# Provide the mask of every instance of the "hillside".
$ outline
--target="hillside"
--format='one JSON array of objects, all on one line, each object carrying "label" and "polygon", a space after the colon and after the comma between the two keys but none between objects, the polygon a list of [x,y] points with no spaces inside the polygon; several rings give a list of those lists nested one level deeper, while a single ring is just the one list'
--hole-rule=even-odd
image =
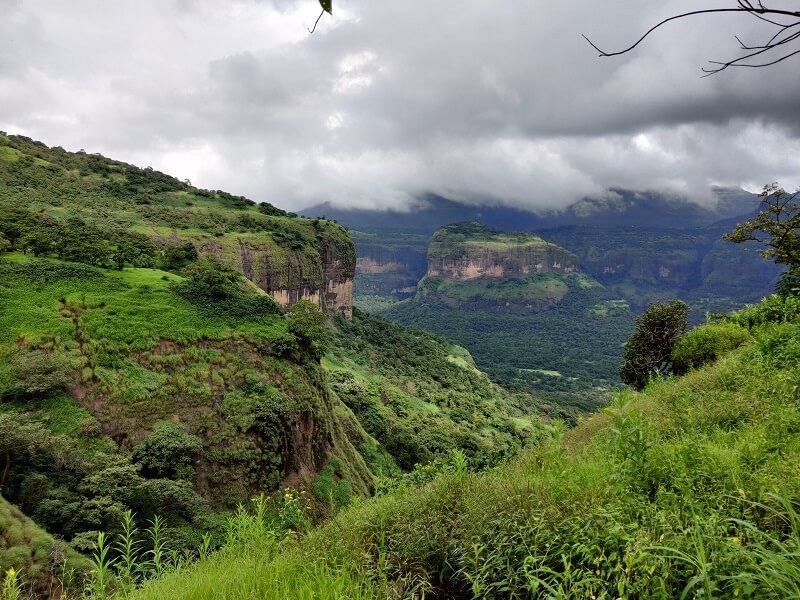
[{"label": "hillside", "polygon": [[[507,392],[477,369],[468,351],[442,339],[352,311],[350,286],[356,257],[345,229],[331,222],[302,218],[219,191],[199,190],[163,174],[85,153],[70,153],[19,137],[0,135],[0,414],[3,430],[2,501],[14,504],[13,514],[27,518],[24,535],[7,534],[0,569],[17,568],[28,585],[53,586],[55,571],[43,573],[41,550],[53,534],[89,554],[100,531],[116,532],[126,511],[132,511],[141,527],[136,543],[146,542],[145,525],[157,517],[164,520],[163,540],[176,552],[196,548],[208,531],[210,549],[224,540],[226,519],[241,501],[286,487],[305,497],[311,520],[322,519],[355,497],[369,497],[379,482],[458,451],[489,467],[539,439],[542,428],[537,412],[554,408],[528,394]],[[277,495],[269,511],[283,511]]]},{"label": "hillside", "polygon": [[177,599],[258,597],[278,599],[289,592],[299,597],[338,598],[432,597],[437,598],[674,598],[678,597],[778,599],[796,597],[800,589],[796,552],[800,531],[796,502],[800,491],[800,412],[796,400],[800,336],[800,305],[796,298],[770,298],[763,304],[738,312],[719,325],[704,326],[691,334],[695,340],[719,340],[728,327],[746,333],[752,341],[681,378],[653,382],[643,393],[615,393],[610,406],[567,433],[554,427],[550,441],[528,451],[504,467],[485,473],[472,473],[456,460],[428,485],[404,487],[345,512],[298,543],[277,544],[262,537],[231,546],[194,567],[146,585],[134,599],[160,598],[166,593]]},{"label": "hillside", "polygon": [[558,246],[530,233],[507,233],[473,223],[444,226],[433,235],[428,250],[426,275],[418,282],[416,296],[375,310],[398,323],[420,327],[451,338],[468,349],[480,368],[499,381],[530,391],[548,392],[554,403],[580,410],[592,409],[601,401],[596,389],[616,384],[622,344],[630,333],[633,319],[626,302],[589,277],[578,271],[578,257]]},{"label": "hillside", "polygon": [[[266,203],[259,204],[223,191],[199,189],[148,167],[143,169],[95,154],[72,153],[19,136],[8,136],[0,132],[0,233],[14,245],[38,255],[52,255],[102,266],[152,267],[160,262],[177,268],[186,262],[181,253],[186,243],[236,269],[286,307],[300,299],[309,299],[321,308],[349,315],[352,308],[352,282],[355,266],[355,251],[345,229],[329,221],[299,218]],[[72,249],[65,254],[66,245],[71,243]]]}]

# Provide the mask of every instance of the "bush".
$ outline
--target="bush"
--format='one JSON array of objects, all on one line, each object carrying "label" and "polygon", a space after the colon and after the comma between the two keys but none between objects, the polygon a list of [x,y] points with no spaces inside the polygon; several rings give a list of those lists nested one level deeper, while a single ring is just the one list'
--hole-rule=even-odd
[{"label": "bush", "polygon": [[68,358],[62,354],[54,353],[44,353],[39,351],[13,355],[10,362],[11,372],[10,384],[5,393],[11,396],[38,396],[61,390],[66,390],[73,380],[74,372],[73,366]]},{"label": "bush", "polygon": [[168,478],[183,479],[192,477],[194,473],[193,462],[194,456],[202,450],[202,443],[198,437],[188,433],[176,423],[167,421],[157,423],[150,434],[137,444],[132,457],[134,461],[140,464],[142,473],[145,477],[156,478]]},{"label": "bush", "polygon": [[693,329],[680,337],[677,341],[672,351],[673,371],[679,375],[713,361],[750,340],[750,335],[747,330],[734,323],[719,322],[707,324]]},{"label": "bush", "polygon": [[780,297],[793,296],[800,296],[800,268],[793,268],[795,269],[790,269],[781,274],[776,284],[776,292]]},{"label": "bush", "polygon": [[329,344],[324,315],[316,305],[308,300],[300,300],[294,304],[288,314],[289,320],[289,332],[297,338],[304,349],[308,350],[315,359],[319,360],[326,352]]},{"label": "bush", "polygon": [[671,353],[676,340],[687,330],[689,305],[676,299],[667,302],[651,304],[646,311],[636,319],[635,331],[626,343],[623,358],[623,363],[619,370],[619,374],[622,381],[636,389],[642,389],[654,374],[666,375],[672,371]]}]

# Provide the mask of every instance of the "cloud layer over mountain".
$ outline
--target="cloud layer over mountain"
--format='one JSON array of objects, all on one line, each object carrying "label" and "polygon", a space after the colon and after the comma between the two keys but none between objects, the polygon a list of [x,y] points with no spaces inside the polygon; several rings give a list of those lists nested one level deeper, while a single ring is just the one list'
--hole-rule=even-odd
[{"label": "cloud layer over mountain", "polygon": [[609,187],[669,191],[705,201],[712,185],[737,185],[755,189],[776,180],[791,188],[800,185],[800,56],[770,68],[732,70],[702,79],[700,69],[708,60],[734,57],[738,48],[733,34],[758,42],[770,27],[744,15],[701,17],[667,26],[630,54],[601,60],[579,35],[583,33],[610,50],[625,46],[662,17],[699,7],[695,0],[598,2],[586,0],[553,3],[472,0],[425,2],[377,2],[373,0],[334,0],[334,17],[324,16],[313,36],[306,30],[319,14],[316,0],[280,1],[143,0],[122,3],[99,0],[0,0],[0,128],[74,150],[79,148],[166,171],[202,187],[219,188],[293,209],[324,201],[353,206],[403,206],[418,194],[434,193],[455,199],[545,208],[560,207],[586,195],[602,196]]}]

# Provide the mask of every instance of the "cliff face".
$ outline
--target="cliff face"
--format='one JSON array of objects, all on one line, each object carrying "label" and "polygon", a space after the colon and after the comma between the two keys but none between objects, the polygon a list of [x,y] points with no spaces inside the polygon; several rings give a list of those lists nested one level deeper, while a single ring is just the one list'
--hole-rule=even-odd
[{"label": "cliff face", "polygon": [[435,300],[448,305],[503,306],[518,306],[528,310],[538,311],[558,303],[567,293],[571,285],[590,285],[578,272],[578,258],[557,245],[547,242],[532,234],[502,232],[473,223],[449,225],[437,231],[431,239],[428,251],[428,263],[426,275],[418,284],[417,299],[425,301]]},{"label": "cliff face", "polygon": [[330,312],[341,312],[347,319],[352,318],[353,281],[355,273],[355,251],[352,241],[342,227],[330,222],[318,220],[275,218],[282,229],[273,232],[230,234],[204,241],[200,245],[201,251],[211,254],[240,271],[250,280],[269,294],[284,309],[301,300],[310,300],[323,310]]},{"label": "cliff face", "polygon": [[532,234],[500,232],[474,223],[447,226],[437,231],[431,239],[428,251],[428,266],[426,276],[431,277],[444,277],[458,281],[467,281],[485,278],[523,277],[543,273],[570,273],[578,271],[578,258],[571,253]]}]

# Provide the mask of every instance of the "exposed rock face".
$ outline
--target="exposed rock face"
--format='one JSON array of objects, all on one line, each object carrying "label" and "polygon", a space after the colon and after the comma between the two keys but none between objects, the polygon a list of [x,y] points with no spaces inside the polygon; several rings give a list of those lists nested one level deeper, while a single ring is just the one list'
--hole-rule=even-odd
[{"label": "exposed rock face", "polygon": [[466,223],[444,227],[435,233],[429,243],[427,277],[443,277],[459,281],[466,281],[489,278],[525,277],[546,272],[570,273],[578,271],[578,260],[576,256],[557,245],[547,242],[532,234],[509,234],[484,227],[476,223]]},{"label": "exposed rock face", "polygon": [[353,279],[355,274],[355,250],[352,242],[344,229],[337,225],[326,221],[299,219],[293,219],[291,225],[296,233],[289,238],[283,233],[229,234],[201,244],[201,250],[234,267],[271,296],[282,308],[287,308],[300,300],[310,300],[323,310],[331,312],[341,312],[347,319],[352,318]]},{"label": "exposed rock face", "polygon": [[423,235],[404,234],[380,236],[376,234],[354,233],[353,238],[358,256],[356,264],[356,278],[353,291],[357,295],[394,295],[400,300],[416,293],[416,284],[424,275],[426,268],[428,237]]}]

